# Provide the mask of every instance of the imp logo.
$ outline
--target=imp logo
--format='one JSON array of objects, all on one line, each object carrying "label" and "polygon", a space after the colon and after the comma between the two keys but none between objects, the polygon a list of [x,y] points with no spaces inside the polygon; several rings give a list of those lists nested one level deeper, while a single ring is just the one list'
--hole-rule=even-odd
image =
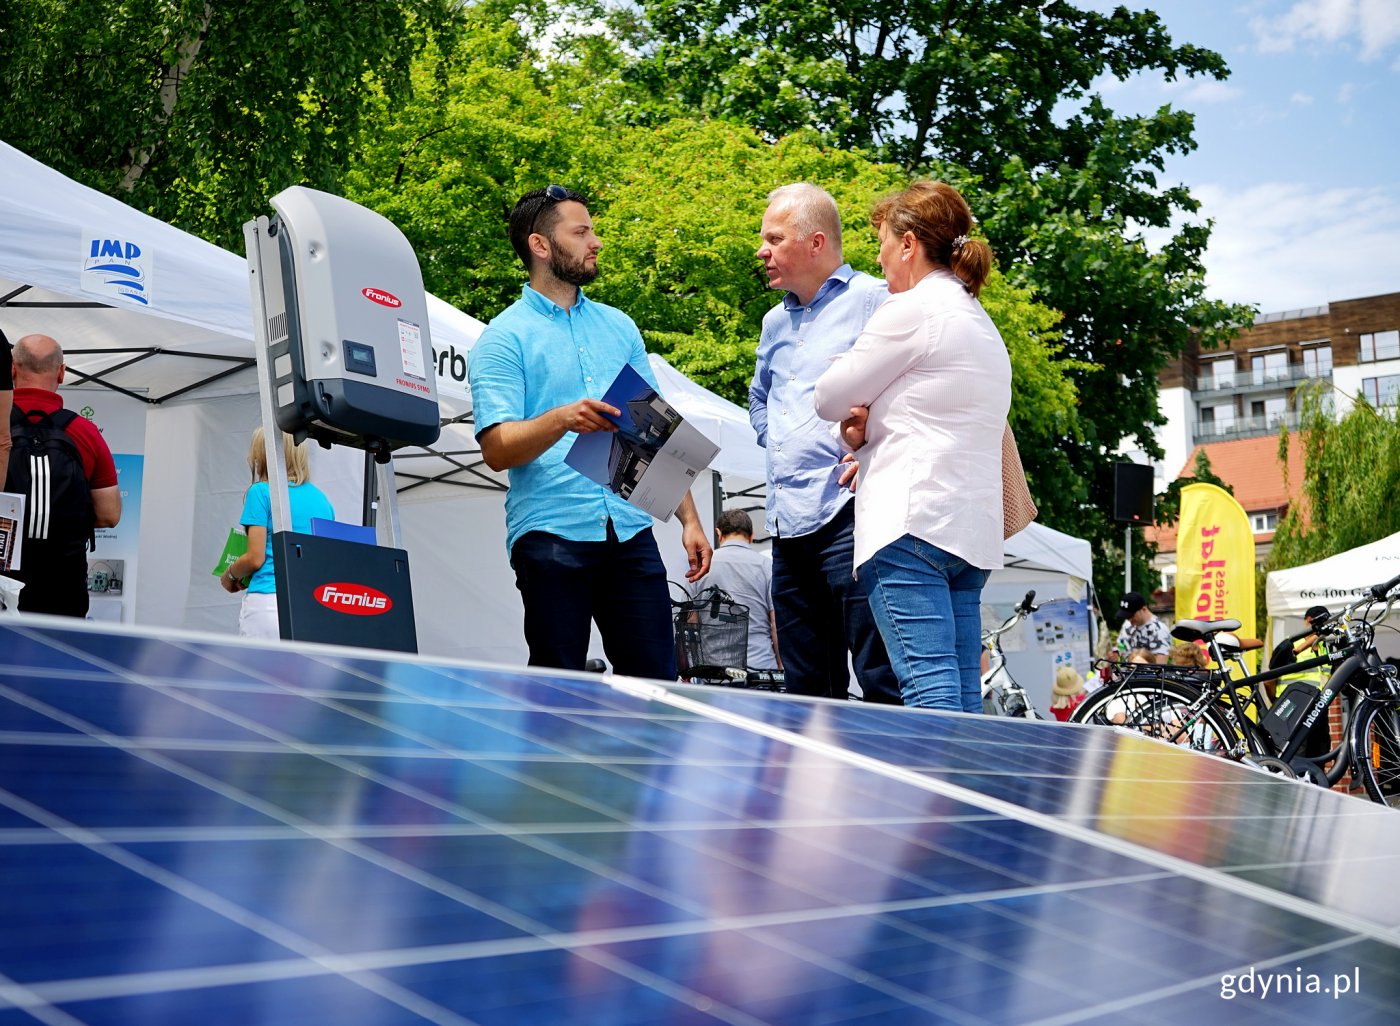
[{"label": "imp logo", "polygon": [[140,246],[131,241],[89,233],[80,276],[83,290],[106,297],[130,301],[142,306],[150,306],[149,258],[144,256]]},{"label": "imp logo", "polygon": [[332,611],[354,615],[380,615],[392,609],[393,603],[388,595],[374,588],[356,583],[338,582],[321,585],[312,593],[316,601]]},{"label": "imp logo", "polygon": [[392,308],[402,307],[402,301],[392,293],[371,287],[362,288],[362,294],[368,299],[378,304]]}]

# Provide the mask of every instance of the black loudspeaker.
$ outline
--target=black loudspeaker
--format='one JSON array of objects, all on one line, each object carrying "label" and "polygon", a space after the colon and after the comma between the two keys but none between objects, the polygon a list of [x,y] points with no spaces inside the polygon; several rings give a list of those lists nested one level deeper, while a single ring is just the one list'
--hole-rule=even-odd
[{"label": "black loudspeaker", "polygon": [[1114,464],[1114,500],[1113,519],[1123,523],[1153,523],[1153,468],[1150,466],[1119,462]]}]

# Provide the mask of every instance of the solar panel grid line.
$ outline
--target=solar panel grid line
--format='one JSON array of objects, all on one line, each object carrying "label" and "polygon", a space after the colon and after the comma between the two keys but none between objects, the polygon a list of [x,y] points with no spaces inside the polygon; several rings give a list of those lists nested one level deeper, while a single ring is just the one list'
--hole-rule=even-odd
[{"label": "solar panel grid line", "polygon": [[[612,833],[625,836],[632,832],[639,841],[652,836],[666,839],[666,846],[671,850],[684,850],[707,856],[708,862],[693,862],[695,868],[702,869],[706,865],[725,865],[758,873],[763,871],[765,863],[753,861],[748,844],[739,842],[742,836],[759,828],[779,836],[785,835],[799,842],[801,850],[837,857],[857,868],[870,868],[879,865],[879,858],[865,856],[864,852],[844,850],[847,844],[823,835],[823,829],[829,832],[842,828],[849,828],[856,824],[851,816],[824,819],[809,815],[804,818],[792,819],[784,816],[774,819],[764,819],[737,825],[710,821],[701,814],[705,808],[714,809],[723,804],[705,789],[700,787],[697,797],[684,794],[697,779],[709,775],[724,776],[738,782],[751,783],[756,793],[771,797],[781,794],[782,787],[792,781],[780,775],[772,778],[762,773],[745,774],[746,766],[742,759],[711,757],[703,753],[708,749],[691,747],[676,753],[677,760],[691,762],[692,780],[678,782],[664,774],[654,777],[646,771],[663,765],[664,748],[671,743],[670,737],[683,737],[694,717],[676,709],[676,715],[656,714],[643,710],[640,714],[651,719],[665,721],[665,730],[640,730],[641,744],[656,754],[655,758],[629,755],[613,749],[607,739],[600,737],[582,737],[578,731],[579,726],[586,724],[600,735],[607,733],[619,741],[635,739],[617,736],[628,731],[611,729],[620,725],[624,717],[637,717],[638,711],[630,700],[612,703],[619,717],[613,717],[605,698],[595,702],[592,692],[598,682],[594,679],[585,681],[564,681],[555,691],[554,696],[535,693],[544,691],[547,682],[537,681],[511,689],[508,697],[529,704],[533,713],[547,712],[562,728],[559,760],[528,752],[492,753],[474,752],[462,757],[479,769],[494,756],[513,765],[507,768],[511,775],[522,787],[541,788],[561,800],[573,801],[579,796],[574,789],[559,783],[566,778],[558,776],[558,768],[570,760],[587,760],[602,752],[607,753],[599,759],[607,768],[596,771],[647,788],[658,787],[655,800],[666,814],[685,814],[694,811],[698,818],[689,820],[656,819],[656,809],[645,805],[619,805],[610,797],[614,792],[609,788],[600,792],[606,799],[594,802],[593,815],[602,815],[605,810],[614,809],[620,813],[629,810],[639,817],[631,825],[614,822],[586,822],[583,817],[584,804],[575,802],[575,808],[580,810],[580,821],[576,823],[552,823],[533,819],[523,826],[519,823],[503,823],[498,829],[489,825],[477,826],[468,824],[466,830],[449,829],[445,824],[422,821],[410,824],[405,829],[388,831],[386,835],[402,837],[429,836],[446,837],[450,835],[487,837],[496,834],[514,841],[516,837],[538,835],[541,840],[557,848],[562,839],[561,834],[572,831],[572,835],[582,839],[602,833]],[[1004,921],[1009,927],[1019,924],[1027,928],[1027,936],[1037,943],[1067,943],[1074,933],[1061,925],[1061,921],[1053,915],[1035,916],[1026,914],[1024,910],[1038,906],[1044,909],[1061,907],[1070,902],[1081,902],[1086,908],[1102,910],[1105,916],[1114,916],[1115,894],[1138,885],[1144,886],[1165,880],[1176,881],[1177,877],[1161,867],[1149,868],[1135,875],[1128,875],[1118,865],[1108,862],[1113,874],[1091,880],[1064,881],[1058,869],[1052,869],[1040,884],[1019,887],[1003,887],[979,890],[965,887],[937,897],[929,896],[907,899],[899,903],[850,903],[836,908],[835,902],[845,897],[847,892],[828,890],[819,878],[815,885],[799,888],[804,892],[821,896],[828,904],[821,908],[801,907],[769,913],[770,918],[762,920],[753,917],[743,918],[721,913],[704,922],[654,922],[639,926],[623,928],[607,933],[590,933],[577,930],[557,933],[548,939],[561,945],[593,947],[610,946],[613,950],[594,953],[619,959],[615,965],[634,980],[645,981],[647,986],[671,988],[674,982],[669,974],[658,975],[653,971],[666,963],[635,956],[639,944],[649,950],[656,947],[656,943],[685,936],[700,938],[718,937],[720,928],[745,936],[753,943],[792,953],[795,960],[814,966],[819,966],[828,973],[854,981],[860,980],[865,971],[838,950],[837,956],[827,957],[830,950],[821,944],[822,929],[829,934],[830,928],[850,921],[853,925],[883,925],[911,939],[915,951],[919,942],[925,942],[930,948],[937,944],[948,945],[950,941],[958,948],[961,964],[969,967],[975,965],[987,966],[987,972],[976,972],[977,978],[994,979],[999,971],[1002,976],[1017,979],[1026,986],[1044,988],[1053,987],[1053,982],[1041,968],[1014,976],[1020,968],[1015,948],[1002,949],[1001,944],[1002,929],[988,924],[990,920]],[[882,806],[875,810],[885,814],[858,818],[863,837],[878,830],[907,842],[921,853],[946,853],[950,861],[955,858],[970,871],[996,872],[1002,878],[1023,879],[1027,876],[1021,870],[1026,861],[1014,855],[1000,864],[995,862],[999,848],[1027,850],[1034,844],[1043,842],[1033,833],[1043,828],[1021,817],[1016,819],[1000,818],[998,813],[981,805],[973,807],[956,805],[956,799],[949,798],[947,804],[919,804],[903,799],[897,804]],[[1153,923],[1139,915],[1144,906],[1141,901],[1126,905],[1141,930],[1163,936],[1171,935],[1189,938],[1190,934],[1182,934],[1182,924],[1198,921],[1204,905],[1226,898],[1220,914],[1237,916],[1253,903],[1251,899],[1226,890],[1218,894],[1219,880],[1208,875],[1202,880],[1181,880],[1183,887],[1169,888],[1165,894],[1154,892],[1154,899],[1169,902],[1163,909],[1163,923]],[[881,991],[899,997],[895,1003],[883,1002],[878,995],[866,991],[864,996],[851,999],[855,1003],[831,1008],[804,1021],[810,1024],[844,1022],[849,1018],[864,1021],[867,1016],[877,1015],[883,1010],[898,1010],[904,1005],[905,1014],[920,1006],[910,1006],[905,996],[923,992],[910,991],[902,981],[922,979],[895,973],[881,980]],[[960,987],[954,983],[949,992],[949,1003],[943,1004],[923,994],[930,1020],[941,1013],[941,1018],[960,1023],[993,1023],[998,1026],[1009,1020],[989,1019],[979,1005],[969,1004],[959,994]],[[300,758],[316,758],[331,754],[342,762],[336,769],[340,774],[351,774],[356,759],[374,760],[384,758],[383,750],[374,746],[333,744],[320,744],[320,736],[311,737],[307,753],[301,753]],[[1139,997],[1122,1005],[1123,1016],[1116,1020],[1102,1013],[1105,1008],[1116,1007],[1110,999],[1093,1004],[1093,995],[1089,995],[1089,1005],[1082,1004],[1073,1021],[1082,1021],[1089,1017],[1099,1016],[1101,1021],[1122,1021],[1129,1018],[1142,1022],[1157,1021],[1149,1004],[1159,992],[1165,995],[1165,989],[1147,990],[1148,1005]],[[202,692],[211,715],[220,715],[228,710],[216,713],[212,710],[222,696],[221,692],[236,689],[207,686],[201,681],[198,687],[185,687],[180,700],[166,693],[182,684],[171,677],[150,676],[141,690],[161,695],[184,706],[183,697],[190,692]],[[388,681],[381,688],[367,687],[353,691],[356,711],[372,710],[375,715],[362,717],[362,722],[372,723],[378,730],[380,715],[389,716],[388,706],[401,700],[386,693],[388,686]],[[315,823],[302,833],[303,842],[310,844],[317,843],[322,836],[337,833],[344,837],[360,840],[376,835],[380,831],[372,823],[354,823],[331,830],[325,824]],[[960,939],[965,935],[959,930],[949,931],[939,925],[938,915],[941,909],[960,912],[973,907],[984,914],[964,944]],[[852,775],[853,768],[848,762],[845,778],[852,788],[850,794],[858,796],[862,794],[875,795],[882,788],[872,781],[877,777],[889,787],[905,788],[906,782],[891,779],[889,774],[860,774],[858,779]],[[1244,950],[1279,950],[1278,939],[1292,929],[1286,917],[1289,913],[1280,912],[1276,918],[1266,917],[1253,935],[1274,937],[1263,948],[1248,946]],[[458,758],[466,749],[431,750],[425,745],[414,747],[410,756],[398,748],[390,748],[389,757],[399,757],[420,763],[440,762],[445,758]],[[590,872],[607,872],[613,877],[612,866],[590,855],[598,848],[591,843],[587,844],[576,843],[568,850],[579,867],[589,867]],[[427,949],[394,948],[370,953],[377,959],[397,959],[399,965],[419,966],[431,956]],[[514,939],[500,939],[485,943],[472,954],[472,960],[484,963],[491,955],[491,946],[496,945],[498,954],[508,946],[541,946],[544,937],[527,937]],[[710,1008],[712,990],[704,987],[700,990],[672,990],[674,994],[693,1008]],[[956,834],[976,832],[986,838],[988,846],[972,845],[978,852],[990,852],[988,859],[960,850]],[[919,874],[904,871],[900,864],[892,863],[894,867],[889,876],[890,881],[910,883],[924,882]],[[1095,932],[1084,941],[1085,952],[1107,952],[1104,939],[1112,935]],[[1043,760],[1030,768],[1029,776],[1053,782],[1057,780],[1052,767],[1045,769],[1050,760]],[[974,878],[964,874],[949,877],[939,876],[937,882],[927,881],[929,886],[958,887],[960,883]],[[1016,759],[1017,753],[1027,750],[1023,739],[1001,745],[1002,758]],[[1306,957],[1309,951],[1335,948],[1335,944],[1304,948],[1294,945],[1280,958]],[[158,753],[162,747],[158,739],[128,737],[127,741],[134,747],[147,746]],[[975,766],[975,749],[960,750],[953,761],[956,765]],[[1057,852],[1068,856],[1073,849],[1066,845],[1083,843],[1060,834],[1056,836],[1065,843],[1049,845]],[[924,813],[935,812],[934,816],[899,816],[887,814],[890,810],[902,806]],[[239,827],[216,836],[222,840],[241,842],[249,840]],[[636,851],[636,859],[664,853],[656,843],[649,843]],[[342,691],[316,696],[330,700],[321,704],[330,712],[338,712],[330,706],[350,692]],[[937,823],[940,829],[928,837],[920,837],[914,824]],[[799,768],[788,753],[780,758],[789,778]],[[1195,961],[1187,964],[1230,966],[1230,962],[1213,957]],[[1213,976],[1197,976],[1190,979],[1206,988],[1219,981]],[[897,757],[901,751],[900,742],[889,742],[882,749],[892,757]],[[153,841],[157,835],[142,838],[131,832],[128,843],[139,844],[142,840]],[[1129,961],[1109,964],[1142,964],[1149,959],[1134,955]],[[171,836],[189,844],[197,842],[177,831]],[[466,671],[460,670],[441,675],[448,680],[465,675]],[[898,955],[898,942],[887,936],[882,943],[896,945],[889,951]],[[248,963],[235,969],[258,972],[258,964]],[[268,841],[285,841],[286,834],[276,834],[261,839]],[[658,895],[675,896],[665,886],[652,891]],[[756,1022],[776,1021],[760,1014],[748,1017]],[[959,776],[952,786],[961,786],[974,777]],[[843,807],[843,811],[860,807],[859,797]],[[547,721],[527,718],[527,722],[544,729]],[[1029,1006],[1021,1005],[1016,1021],[1027,1021],[1024,1013]],[[771,802],[764,801],[753,806],[753,811],[762,812]],[[1109,853],[1100,844],[1091,851],[1118,857],[1117,853]],[[255,745],[259,753],[271,755],[279,749],[274,744],[272,752]],[[800,803],[791,808],[803,814],[810,807]],[[964,733],[966,725],[960,724],[951,733],[958,736]],[[734,727],[738,735],[751,735],[751,729]],[[779,742],[767,739],[780,745],[785,751],[791,747],[786,738]],[[1141,865],[1140,857],[1122,856],[1125,860]],[[55,979],[48,982],[59,988],[68,980]],[[681,870],[692,863],[682,858],[676,869]],[[351,963],[334,961],[327,964],[348,968]],[[740,810],[730,809],[731,813],[747,814],[751,809],[746,807]],[[483,824],[495,823],[489,817],[477,815]],[[1281,1018],[1293,1021],[1296,1017],[1284,1010]],[[640,864],[633,859],[622,863],[623,868]],[[361,766],[357,778],[366,779],[365,767]],[[927,786],[916,789],[923,794],[933,794]],[[8,835],[0,827],[0,846]],[[832,716],[844,724],[850,722],[833,712]],[[1021,738],[1021,732],[1008,731],[1007,736]],[[949,824],[955,825],[953,834],[942,829]],[[1069,742],[1063,747],[1066,752],[1073,750],[1074,744]],[[619,879],[642,879],[625,873]],[[1375,953],[1371,952],[1369,961],[1365,965],[1374,965]],[[192,974],[188,984],[193,988],[198,987]],[[947,920],[951,923],[969,922],[964,918]],[[582,693],[571,697],[567,693],[575,688]],[[506,778],[498,766],[493,775]],[[705,719],[713,727],[714,716],[709,714]],[[164,665],[164,659],[155,659],[152,665]],[[1173,913],[1171,905],[1179,905],[1182,911]],[[733,843],[723,840],[726,834],[735,838]],[[402,785],[403,781],[388,782],[386,786]],[[205,839],[210,842],[215,841],[215,835],[210,833]],[[434,953],[446,957],[449,953],[444,949]],[[1046,1004],[1046,1008],[1060,1008],[1061,1004]],[[495,681],[481,681],[485,686],[494,686]],[[134,982],[132,977],[122,978],[128,985]],[[107,836],[103,831],[97,830],[93,836]],[[852,834],[851,847],[859,848]],[[1098,858],[1089,858],[1089,864],[1097,864]],[[1131,921],[1124,921],[1121,925],[1131,928]],[[579,787],[588,787],[587,781],[580,781]],[[123,981],[113,980],[110,985],[117,986]],[[761,754],[755,754],[754,759],[767,758]],[[1218,874],[1224,871],[1217,869],[1207,872]],[[560,828],[552,832],[548,828],[552,825]],[[769,702],[782,702],[784,699],[770,699]],[[498,719],[493,727],[499,727],[502,721]],[[813,753],[826,760],[826,754]],[[428,699],[422,699],[427,705],[434,704]],[[1132,849],[1135,856],[1139,855],[1136,846]],[[1211,949],[1218,949],[1218,945],[1208,944]],[[317,674],[309,674],[311,678],[320,679]],[[404,700],[404,706],[412,706],[411,702]],[[407,781],[412,782],[415,778],[409,774]],[[174,747],[173,743],[165,747],[168,751]],[[763,1006],[751,1006],[751,1012]],[[1077,769],[1082,763],[1071,762]],[[237,683],[230,678],[227,683],[231,685]],[[1065,987],[1053,988],[1063,993]],[[878,721],[880,717],[871,717],[870,721]],[[392,768],[387,764],[383,764],[386,771]],[[1243,866],[1247,869],[1260,862]],[[724,1009],[729,1006],[721,1004],[717,1008]],[[226,645],[221,651],[226,652],[230,650]],[[1242,866],[1235,865],[1232,869],[1239,870]],[[567,721],[575,726],[563,726]],[[467,703],[475,707],[481,707],[475,703]],[[361,969],[365,967],[363,963],[357,963]],[[687,893],[688,889],[682,888],[681,893]],[[732,950],[742,950],[738,945]],[[908,734],[918,733],[911,729]],[[704,906],[689,906],[700,909]]]},{"label": "solar panel grid line", "polygon": [[[153,763],[165,770],[295,828],[302,830],[311,838],[314,824],[297,815],[177,762],[139,748],[129,749],[130,753]],[[441,889],[447,885],[411,870],[420,886],[425,884],[449,897],[528,932],[537,932],[548,927],[517,916],[513,910],[489,902],[477,904],[481,899],[456,889],[452,893]],[[391,868],[379,861],[383,856],[373,850],[360,847],[346,847],[354,844],[353,839],[319,838],[384,868]],[[423,795],[425,803],[475,822],[481,822],[470,810],[444,802],[431,795]],[[323,758],[315,749],[289,738],[287,744],[289,748],[314,757]],[[56,709],[51,713],[64,722],[82,729],[89,725]],[[107,739],[113,747],[126,751],[125,738],[107,734]],[[359,775],[361,768],[354,765],[342,765],[327,759],[340,769]],[[407,797],[420,797],[410,793],[411,789],[401,789]]]},{"label": "solar panel grid line", "polygon": [[[1228,942],[1218,943],[1206,932],[1181,929],[1157,916],[1137,913],[1120,905],[1108,905],[1094,901],[1099,895],[1088,888],[1074,889],[1065,887],[1062,893],[1069,902],[1079,901],[1100,915],[1111,911],[1118,917],[1135,924],[1145,931],[1149,929],[1170,936],[1192,947],[1210,949],[1226,956],[1235,950]],[[994,910],[1000,915],[1020,924],[1059,937],[1068,945],[1083,946],[1085,940],[1070,931],[1059,928],[1054,922],[1044,923],[1006,907]],[[1120,878],[1104,882],[1113,885],[1167,879],[1164,873],[1145,874],[1138,879]]]},{"label": "solar panel grid line", "polygon": [[87,1026],[81,1021],[50,1005],[30,989],[0,974],[0,1011],[8,1006],[22,1010],[39,1022],[49,1026]]},{"label": "solar panel grid line", "polygon": [[[312,962],[334,953],[245,908],[127,851],[122,847],[105,843],[82,828],[64,821],[20,797],[0,788],[0,802],[100,856],[225,918]],[[470,1022],[388,981],[358,972],[344,975],[346,979],[440,1026],[470,1026]]]},{"label": "solar panel grid line", "polygon": [[[626,963],[608,958],[604,961],[612,969],[619,972],[623,975],[630,976],[635,971],[633,967],[628,966]],[[324,758],[324,754],[291,738],[285,738],[286,742],[288,746],[298,750],[302,750],[314,755]],[[189,696],[177,696],[183,701],[210,712],[220,713],[224,712],[216,707],[210,707],[207,703],[201,702]],[[664,985],[664,981],[651,979],[649,975],[644,977],[645,982],[664,991],[668,989],[667,985]],[[244,721],[244,725],[251,729],[265,732],[267,731],[258,724]],[[595,865],[591,867],[595,872],[602,873],[608,872],[608,867],[604,866]],[[417,876],[417,882],[428,886],[432,886],[432,882]],[[342,768],[353,770],[357,767],[348,767],[342,766]],[[172,764],[166,763],[167,768],[174,768]],[[271,736],[277,736],[277,732],[272,732]],[[236,795],[228,795],[238,800]],[[663,897],[658,893],[653,896]],[[168,689],[155,688],[164,691]],[[134,683],[141,683],[139,679]],[[921,998],[918,1003],[923,1003]],[[710,1011],[716,1011],[714,1008]],[[631,883],[634,881],[626,881]],[[88,725],[81,725],[85,727]],[[903,995],[909,997],[909,995]]]},{"label": "solar panel grid line", "polygon": [[[903,911],[924,911],[966,903],[975,904],[1046,893],[1046,889],[1030,887],[965,896],[881,902],[870,905],[725,916],[706,921],[699,920],[565,932],[423,946],[324,954],[315,959],[289,958],[253,962],[52,981],[30,986],[32,991],[46,1001],[61,1002],[201,987],[213,982],[224,984],[295,978],[309,975],[380,971],[396,967],[483,959],[555,949],[575,949],[741,930],[757,930],[894,914]],[[1102,885],[1087,881],[1083,889]]]},{"label": "solar panel grid line", "polygon": [[[705,1006],[707,1013],[736,1026],[764,1026],[761,1022],[736,1010],[719,1007],[705,997],[603,952],[589,951],[587,945],[571,945],[545,941],[548,930],[543,924],[534,924],[534,935],[542,941],[541,948],[574,948],[579,955],[621,975],[688,1004]],[[247,911],[217,899],[212,903],[203,900],[207,892],[153,866],[154,873],[145,872],[143,860],[113,856],[113,852],[122,850],[98,842],[90,844],[80,838],[81,832],[69,832],[60,824],[50,823],[51,828],[143,875],[243,925],[265,934],[262,918],[244,919],[238,913]],[[465,1026],[471,1022],[386,981],[382,981],[357,969],[351,969],[339,975],[382,996],[430,1021],[448,1026]],[[528,928],[532,925],[525,917],[407,867],[391,864],[376,853],[370,853],[369,861],[406,874],[418,884],[440,892],[445,896],[475,907],[479,903],[493,906],[508,920],[525,920],[520,925]],[[302,953],[308,962],[331,971],[334,953],[318,951]],[[298,951],[297,940],[278,927],[270,939]],[[21,798],[18,805],[26,814],[41,822],[50,819]],[[0,802],[8,804],[11,796],[0,790]],[[697,923],[697,928],[709,933],[712,927],[707,923]],[[422,958],[412,958],[408,964],[421,964]],[[351,851],[363,857],[368,853]],[[197,971],[192,978],[199,980]]]},{"label": "solar panel grid line", "polygon": [[[899,989],[889,989],[888,993],[918,1007],[928,1007],[931,1011],[933,1006],[921,996]],[[834,967],[837,963],[829,963],[821,957],[821,953],[808,950],[799,953],[815,964],[824,965],[831,971],[840,971]],[[207,705],[191,697],[189,701],[198,707],[204,708],[208,711],[219,711],[215,706],[212,710]],[[608,871],[608,867],[602,866],[592,866],[595,872],[603,873]],[[839,900],[838,896],[832,895],[815,895],[833,901]],[[431,744],[432,740],[405,735],[412,739],[422,741],[426,744]],[[644,892],[651,889],[640,886],[635,882],[628,880],[628,882]],[[974,949],[966,949],[965,953],[971,957],[975,955]],[[1053,980],[1047,979],[1042,982],[1046,985],[1054,986]],[[261,729],[258,724],[246,724],[252,729]],[[886,990],[885,986],[877,983],[872,985],[879,989]],[[340,707],[334,702],[326,702],[332,707]],[[398,733],[403,733],[399,728],[393,727]],[[866,914],[876,915],[875,911],[871,911]],[[769,939],[769,943],[774,943],[773,939]],[[292,743],[293,748],[298,746]],[[1004,965],[1006,969],[1010,965]],[[314,752],[319,755],[323,753]],[[615,971],[617,966],[613,965]]]},{"label": "solar panel grid line", "polygon": [[[468,823],[395,825],[354,824],[301,828],[277,825],[261,826],[114,827],[90,828],[95,836],[114,844],[173,842],[286,840],[367,839],[389,839],[411,837],[457,838],[495,836],[510,838],[519,835],[635,833],[635,828],[624,824],[543,823],[497,828]],[[757,820],[740,823],[717,823],[701,821],[682,821],[648,824],[648,831],[661,835],[706,829],[718,833],[749,830],[768,830],[786,827],[801,829],[854,826],[877,827],[933,822],[953,824],[985,821],[986,815],[965,817],[953,816],[914,819],[890,817],[774,821]],[[56,844],[52,832],[42,828],[0,828],[0,846]]]},{"label": "solar panel grid line", "polygon": [[[1361,917],[1322,907],[1314,902],[1212,870],[1171,855],[1044,814],[958,785],[896,766],[728,711],[713,709],[714,715],[734,724],[827,756],[843,763],[864,768],[1020,822],[1031,823],[1048,831],[1145,861],[1177,874],[1235,891],[1243,896],[1386,943],[1400,946],[1400,936],[1395,929],[1384,929]],[[700,713],[713,708],[671,691],[664,686],[615,678],[609,682],[619,689]],[[1140,739],[1124,737],[1123,744],[1135,743]],[[1392,815],[1389,810],[1375,809],[1378,815]],[[1152,739],[1142,738],[1143,744],[1153,744]],[[1348,800],[1345,796],[1337,795],[1339,801]]]}]

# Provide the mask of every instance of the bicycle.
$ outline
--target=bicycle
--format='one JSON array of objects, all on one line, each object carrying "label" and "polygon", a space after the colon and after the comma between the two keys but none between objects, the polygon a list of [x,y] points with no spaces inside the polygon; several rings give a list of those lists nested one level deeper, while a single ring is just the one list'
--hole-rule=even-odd
[{"label": "bicycle", "polygon": [[[1232,654],[1222,646],[1219,635],[1240,629],[1239,620],[1181,620],[1171,633],[1181,641],[1204,641],[1220,669],[1202,670],[1155,665],[1115,667],[1110,682],[1089,696],[1070,717],[1071,722],[1116,726],[1245,763],[1285,777],[1305,779],[1324,786],[1336,785],[1349,773],[1373,801],[1400,807],[1400,683],[1395,666],[1383,662],[1374,646],[1374,633],[1400,597],[1400,576],[1370,588],[1341,614],[1294,637],[1317,633],[1329,647],[1329,654],[1238,678],[1226,666]],[[1341,742],[1324,754],[1306,757],[1301,751],[1310,731],[1338,697],[1344,697]],[[1263,684],[1324,665],[1332,671],[1321,689],[1295,681],[1271,702]],[[1370,614],[1376,603],[1385,603],[1378,617]]]},{"label": "bicycle", "polygon": [[981,675],[981,691],[984,714],[1032,719],[1045,719],[1035,707],[1028,694],[1009,672],[999,639],[1018,625],[1028,616],[1039,608],[1033,604],[1036,591],[1030,590],[1013,610],[1011,616],[999,627],[982,634],[982,645],[989,653],[989,663],[987,671]]},{"label": "bicycle", "polygon": [[786,691],[784,672],[777,669],[751,669],[747,667],[749,609],[716,586],[708,587],[692,598],[677,582],[667,581],[670,589],[679,589],[687,596],[680,601],[670,598],[674,613],[675,646],[678,675],[681,680],[782,693]]}]

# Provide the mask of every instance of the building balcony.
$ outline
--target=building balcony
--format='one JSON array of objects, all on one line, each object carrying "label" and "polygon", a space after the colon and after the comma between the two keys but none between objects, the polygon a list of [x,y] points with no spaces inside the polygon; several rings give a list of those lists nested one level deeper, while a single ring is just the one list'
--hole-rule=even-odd
[{"label": "building balcony", "polygon": [[1264,392],[1274,392],[1292,388],[1305,381],[1330,381],[1332,376],[1331,367],[1320,373],[1296,364],[1280,371],[1260,372],[1240,372],[1229,378],[1221,379],[1203,376],[1196,381],[1193,391],[1196,396],[1211,396],[1240,395]]},{"label": "building balcony", "polygon": [[1252,417],[1244,417],[1224,422],[1198,421],[1193,426],[1193,444],[1206,444],[1214,442],[1257,437],[1276,434],[1281,426],[1286,426],[1291,430],[1296,430],[1299,418],[1297,412],[1288,412]]}]

